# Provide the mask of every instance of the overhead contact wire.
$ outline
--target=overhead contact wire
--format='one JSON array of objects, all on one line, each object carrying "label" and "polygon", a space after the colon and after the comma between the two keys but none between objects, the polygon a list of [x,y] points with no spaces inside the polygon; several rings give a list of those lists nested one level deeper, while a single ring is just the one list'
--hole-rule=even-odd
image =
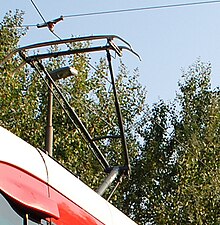
[{"label": "overhead contact wire", "polygon": [[[195,6],[203,5],[214,4],[220,3],[220,0],[215,0],[211,1],[206,1],[194,2],[175,4],[164,5],[152,6],[136,8],[123,9],[115,10],[104,11],[96,12],[82,13],[76,14],[64,15],[63,18],[82,17],[87,16],[104,15],[109,14],[122,13],[139,11],[163,9],[174,8],[182,7]],[[35,8],[40,16],[41,16],[42,20],[46,23],[46,21],[43,16],[39,9],[37,7],[35,3],[31,0],[32,3]],[[32,24],[28,25],[24,25],[20,27],[37,27],[38,24]]]},{"label": "overhead contact wire", "polygon": [[[47,23],[45,19],[40,11],[36,5],[33,0],[30,0],[36,10],[44,22],[45,23]],[[37,25],[36,24],[36,26],[37,26]]]},{"label": "overhead contact wire", "polygon": [[183,7],[199,5],[209,4],[220,3],[220,0],[216,0],[214,1],[208,1],[194,2],[186,3],[174,4],[164,5],[154,6],[144,7],[136,8],[124,9],[116,10],[104,11],[96,12],[84,13],[68,15],[63,16],[64,18],[79,17],[87,16],[102,15],[107,14],[122,13],[138,11],[151,10],[159,9],[172,8]]}]

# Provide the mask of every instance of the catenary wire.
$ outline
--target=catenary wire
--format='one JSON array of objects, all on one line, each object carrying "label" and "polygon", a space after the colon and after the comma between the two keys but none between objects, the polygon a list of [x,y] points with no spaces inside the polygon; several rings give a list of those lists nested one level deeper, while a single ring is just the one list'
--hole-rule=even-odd
[{"label": "catenary wire", "polygon": [[[42,14],[37,7],[35,3],[31,0],[32,3],[37,11],[40,15],[41,17],[44,21],[46,24],[46,21],[43,16]],[[50,31],[57,39],[61,40],[63,39],[52,30],[50,30]],[[89,62],[87,62],[89,66],[97,72],[99,72],[97,68],[96,68]],[[97,112],[96,111],[91,109],[92,108],[87,107],[87,109],[97,115]],[[67,43],[66,42],[66,46],[71,49],[72,47]],[[109,125],[109,123],[102,118],[100,119],[104,121],[102,122],[104,122]],[[105,76],[101,76],[105,79],[110,83],[111,83]],[[81,59],[83,59],[86,63],[86,58],[85,60],[82,56]],[[56,98],[58,101],[60,105],[61,105],[60,101]],[[77,127],[76,124],[75,127]],[[65,110],[64,111],[67,113]],[[80,131],[79,133],[81,133]],[[78,130],[79,132],[79,129]]]},{"label": "catenary wire", "polygon": [[[47,23],[43,15],[40,11],[36,5],[33,0],[31,0],[31,2],[42,19],[45,23]],[[63,39],[52,30],[49,31],[58,39],[61,40]],[[88,64],[91,68],[97,72],[98,72],[98,71],[92,64],[88,62]],[[70,45],[66,43],[67,44],[65,45],[71,49],[71,46]],[[24,25],[22,26],[28,27],[28,25]],[[110,82],[106,77],[105,80],[106,78],[108,82]],[[31,25],[34,26],[38,26],[36,25]]]},{"label": "catenary wire", "polygon": [[200,5],[209,4],[220,3],[220,0],[216,0],[212,1],[206,1],[194,2],[186,3],[174,4],[164,5],[152,6],[146,7],[134,8],[124,9],[114,10],[104,11],[96,12],[84,13],[68,15],[65,15],[62,17],[67,18],[76,17],[91,16],[98,15],[111,14],[120,13],[133,12],[138,11],[153,10],[160,9],[173,8],[182,7],[191,6]]},{"label": "catenary wire", "polygon": [[40,11],[36,5],[33,0],[30,0],[32,4],[40,16],[44,22],[45,23],[47,23],[45,19]]},{"label": "catenary wire", "polygon": [[[63,15],[63,18],[67,18],[80,17],[89,16],[102,15],[109,14],[122,13],[139,11],[154,10],[164,9],[173,8],[184,7],[191,6],[206,5],[211,4],[215,4],[220,3],[220,0],[213,0],[211,1],[207,1],[193,2],[176,4],[160,5],[156,6],[152,6],[136,8],[123,9],[115,10],[103,11],[97,12],[81,13],[77,14]],[[43,16],[39,9],[37,7],[35,3],[31,0],[32,3],[35,8],[45,23],[46,23],[46,21]],[[37,27],[38,24],[25,24],[21,26],[19,27]]]}]

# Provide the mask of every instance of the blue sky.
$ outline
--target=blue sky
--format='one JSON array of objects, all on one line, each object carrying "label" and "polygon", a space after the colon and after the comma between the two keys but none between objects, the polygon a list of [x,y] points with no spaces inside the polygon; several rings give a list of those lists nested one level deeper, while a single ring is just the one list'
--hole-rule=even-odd
[{"label": "blue sky", "polygon": [[[113,14],[70,18],[66,18],[55,27],[55,31],[61,38],[67,38],[73,35],[82,36],[100,34],[115,34],[120,36],[126,40],[132,45],[133,49],[141,55],[142,60],[140,63],[137,58],[126,52],[122,58],[131,72],[134,68],[138,67],[140,71],[140,81],[147,88],[148,94],[148,103],[151,104],[155,102],[160,98],[168,101],[174,98],[177,87],[177,83],[181,76],[181,68],[185,68],[194,63],[199,56],[203,62],[211,62],[213,70],[212,75],[212,81],[213,87],[219,86],[220,58],[220,20],[219,16],[220,8],[220,3],[210,4],[175,8],[151,10]],[[123,9],[182,3],[193,2],[198,2],[201,0],[110,0],[64,0],[60,1],[46,0],[34,0],[46,20],[50,20],[65,15]],[[43,22],[32,5],[30,0],[2,0],[0,11],[1,19],[8,10],[21,9],[25,11],[25,19],[24,24],[38,24]],[[46,29],[30,28],[26,37],[21,40],[20,46],[48,40],[53,40],[56,38]]]}]

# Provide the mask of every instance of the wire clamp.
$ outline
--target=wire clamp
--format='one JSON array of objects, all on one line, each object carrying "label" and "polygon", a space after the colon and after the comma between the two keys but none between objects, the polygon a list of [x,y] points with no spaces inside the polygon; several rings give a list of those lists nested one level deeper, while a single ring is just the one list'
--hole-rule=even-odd
[{"label": "wire clamp", "polygon": [[41,28],[48,27],[48,28],[52,33],[54,30],[54,28],[55,24],[65,19],[63,18],[65,17],[61,16],[59,18],[46,22],[41,24],[37,24],[37,28]]}]

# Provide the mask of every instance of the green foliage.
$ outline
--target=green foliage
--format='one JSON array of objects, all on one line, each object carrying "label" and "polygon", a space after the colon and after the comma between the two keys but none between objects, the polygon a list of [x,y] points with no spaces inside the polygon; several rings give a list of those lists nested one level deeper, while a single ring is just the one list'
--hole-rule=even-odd
[{"label": "green foliage", "polygon": [[[210,81],[211,65],[198,60],[187,71],[183,71],[182,80],[179,84],[180,92],[173,104],[166,104],[161,100],[150,109],[145,103],[146,99],[146,91],[138,81],[139,73],[137,69],[130,73],[121,61],[115,81],[121,107],[131,161],[132,171],[130,179],[122,182],[110,201],[132,218],[139,224],[220,224],[219,186],[220,170],[219,152],[220,144],[220,102],[219,89],[212,90]],[[78,75],[64,80],[56,81],[58,85],[79,117],[90,133],[92,137],[119,135],[118,121],[114,107],[114,98],[105,59],[100,59],[94,71],[89,68],[90,59],[87,53],[68,57],[60,57],[43,62],[48,71],[67,65],[74,66],[78,71]],[[27,66],[22,69],[15,70],[22,63],[18,57],[14,57],[0,67],[0,106],[1,110],[0,124],[30,143],[34,146],[44,149],[47,108],[47,98],[48,90],[40,76],[34,70]],[[54,157],[66,167],[94,189],[98,187],[106,175],[82,137],[79,131],[71,122],[58,102],[54,99],[53,115],[54,137]],[[19,40],[27,30],[15,28],[22,24],[22,12],[17,11],[14,15],[10,11],[0,25],[0,61],[18,45]],[[108,138],[97,141],[97,144],[111,165],[124,165],[124,160],[120,140],[115,138]],[[71,48],[89,47],[89,42],[72,44]],[[57,50],[56,45],[48,51]],[[111,189],[106,193],[106,197],[110,193]]]},{"label": "green foliage", "polygon": [[165,224],[165,214],[169,212],[172,206],[172,203],[168,201],[173,192],[176,188],[176,178],[175,150],[173,147],[173,143],[167,133],[168,123],[168,106],[161,100],[157,105],[156,103],[150,113],[146,114],[144,120],[142,121],[143,129],[142,138],[143,136],[143,145],[140,145],[139,149],[139,153],[134,162],[132,176],[130,182],[130,188],[127,192],[127,197],[124,203],[129,205],[128,209],[126,213],[132,217],[136,221],[140,224],[146,224],[147,222],[151,224]]},{"label": "green foliage", "polygon": [[[18,129],[20,129],[16,127],[16,120],[12,120],[14,115],[18,118],[25,121],[24,114],[25,110],[25,104],[23,96],[25,90],[24,88],[26,81],[23,71],[18,74],[16,71],[16,69],[20,63],[20,60],[16,58],[12,58],[5,63],[1,68],[0,84],[1,88],[0,97],[1,119],[0,123],[3,124],[7,128],[11,128],[11,130],[17,133]],[[18,42],[21,36],[24,35],[25,31],[24,29],[17,29],[17,26],[20,26],[23,20],[22,17],[23,13],[18,11],[13,15],[12,12],[7,13],[0,25],[0,60],[3,60],[5,56],[9,54],[13,50],[17,47]]]},{"label": "green foliage", "polygon": [[194,65],[190,67],[188,71],[183,73],[184,83],[179,84],[181,92],[179,98],[182,109],[180,112],[180,120],[176,124],[175,133],[176,131],[176,137],[180,142],[178,148],[179,152],[178,179],[178,188],[177,192],[179,200],[175,199],[175,210],[177,217],[177,224],[180,220],[182,223],[199,224],[219,224],[220,220],[219,198],[220,194],[220,163],[219,159],[220,155],[220,141],[219,137],[220,117],[220,97],[218,89],[213,91],[211,89],[210,77],[211,71],[211,66],[208,62],[207,64],[197,61]]},{"label": "green foliage", "polygon": [[[64,80],[57,81],[58,85],[81,120],[90,133],[92,137],[96,137],[119,134],[118,123],[116,115],[112,90],[108,75],[106,61],[102,58],[96,66],[95,71],[91,71],[89,67],[89,55],[82,54],[66,57],[60,57],[44,61],[44,64],[48,71],[67,65],[74,66],[78,71],[78,75]],[[44,149],[45,147],[44,140],[46,123],[47,107],[47,95],[48,91],[42,79],[33,69],[25,66],[25,70],[21,69],[4,81],[4,86],[5,90],[2,94],[8,99],[4,102],[4,96],[1,97],[2,109],[1,124],[34,146]],[[55,99],[53,110],[54,142],[54,157],[85,182],[93,188],[97,188],[106,175],[89,148],[87,144],[83,139],[78,129],[73,124]],[[116,81],[116,84],[119,90],[119,98],[125,120],[127,137],[129,137],[128,144],[131,156],[137,154],[136,146],[135,131],[136,128],[132,127],[134,120],[133,116],[139,116],[143,107],[145,96],[145,91],[138,82],[138,70],[131,74],[127,71],[125,66],[121,63]],[[124,159],[122,153],[120,139],[109,139],[97,141],[97,144],[111,165],[124,165]],[[5,70],[8,74],[18,66],[17,59],[12,61]],[[90,43],[77,43],[68,47],[75,48],[88,47]],[[56,45],[48,51],[54,51],[58,49]],[[12,22],[5,22],[3,27],[7,26]],[[12,21],[15,19],[7,16],[7,20]],[[16,35],[19,41],[20,36]],[[16,85],[16,92],[13,90]],[[19,25],[21,21],[16,21]],[[130,105],[127,107],[128,101]],[[12,90],[11,85],[14,85]]]},{"label": "green foliage", "polygon": [[10,11],[4,16],[3,20],[0,25],[0,44],[1,48],[0,55],[0,59],[3,59],[7,53],[11,52],[14,48],[16,48],[19,41],[22,36],[26,34],[26,29],[22,28],[18,28],[21,27],[23,20],[23,14],[24,14],[21,10],[21,13],[18,9],[14,14],[12,11]]},{"label": "green foliage", "polygon": [[209,63],[204,63],[198,60],[187,71],[183,71],[182,82],[179,82],[180,91],[175,102],[169,105],[160,102],[154,106],[148,119],[144,122],[145,126],[141,132],[141,136],[144,138],[143,145],[140,149],[140,153],[135,163],[134,174],[132,181],[131,188],[126,199],[130,209],[126,212],[140,224],[219,224],[220,220],[219,198],[220,194],[219,192],[220,166],[219,160],[220,156],[220,141],[219,137],[220,117],[220,102],[219,89],[212,91],[210,82],[211,66]]}]

